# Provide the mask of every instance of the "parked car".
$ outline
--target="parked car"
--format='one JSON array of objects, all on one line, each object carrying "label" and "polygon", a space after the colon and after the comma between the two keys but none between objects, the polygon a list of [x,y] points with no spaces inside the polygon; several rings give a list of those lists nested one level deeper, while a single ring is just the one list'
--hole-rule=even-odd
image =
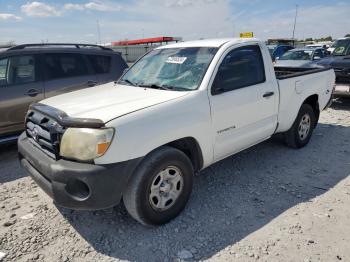
[{"label": "parked car", "polygon": [[323,48],[324,45],[320,44],[308,44],[310,45],[306,45],[305,48],[311,48],[309,49],[318,48]]},{"label": "parked car", "polygon": [[300,67],[304,68],[313,67],[319,67],[318,63],[316,62],[320,60],[328,55],[326,50],[323,48],[297,48],[299,49],[294,49],[290,50],[277,59],[275,65],[279,67]]},{"label": "parked car", "polygon": [[73,209],[95,210],[115,206],[122,198],[130,215],[143,224],[150,225],[163,224],[176,217],[185,206],[191,194],[194,173],[220,160],[265,140],[277,133],[285,134],[287,145],[298,149],[307,145],[318,120],[320,112],[329,104],[335,77],[334,71],[328,68],[308,69],[295,73],[294,68],[289,68],[290,72],[274,70],[268,50],[263,42],[255,39],[214,39],[198,41],[185,42],[159,47],[147,54],[137,62],[115,83],[111,83],[50,98],[31,106],[26,118],[27,129],[18,139],[19,161],[41,188],[53,198],[56,204]]},{"label": "parked car", "polygon": [[267,46],[272,59],[274,61],[278,58],[282,56],[283,54],[292,49],[294,49],[294,47],[289,45],[269,45]]},{"label": "parked car", "polygon": [[316,44],[311,44],[304,46],[307,48],[324,48],[328,53],[328,50],[330,47],[332,43],[331,41],[328,41],[324,42],[320,42]]},{"label": "parked car", "polygon": [[31,103],[36,102],[49,97],[109,82],[119,78],[127,66],[120,54],[107,48],[93,45],[73,44],[30,44],[28,45],[19,45],[8,49],[0,53],[0,88],[1,92],[0,101],[0,143],[16,139],[18,134],[24,130],[24,120],[28,107]]},{"label": "parked car", "polygon": [[350,38],[343,38],[337,40],[333,46],[334,50],[331,56],[320,61],[319,60],[319,64],[325,66],[329,66],[333,68],[336,74],[336,85],[334,91],[334,97],[350,97]]},{"label": "parked car", "polygon": [[336,45],[337,45],[337,41],[340,40],[340,41],[345,39],[347,38],[340,38],[336,40],[330,45],[331,46],[327,49],[331,55],[335,49]]}]

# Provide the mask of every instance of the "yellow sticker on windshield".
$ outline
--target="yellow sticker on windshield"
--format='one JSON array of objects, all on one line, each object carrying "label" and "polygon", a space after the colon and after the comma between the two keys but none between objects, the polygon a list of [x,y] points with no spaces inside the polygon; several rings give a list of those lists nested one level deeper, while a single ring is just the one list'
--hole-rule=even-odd
[{"label": "yellow sticker on windshield", "polygon": [[167,58],[166,63],[178,64],[182,64],[186,61],[187,57],[168,57],[168,60]]}]

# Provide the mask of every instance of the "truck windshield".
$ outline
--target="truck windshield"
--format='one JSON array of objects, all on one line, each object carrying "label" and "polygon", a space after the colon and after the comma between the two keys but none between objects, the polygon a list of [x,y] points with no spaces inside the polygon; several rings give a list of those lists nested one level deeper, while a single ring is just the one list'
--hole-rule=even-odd
[{"label": "truck windshield", "polygon": [[211,61],[216,53],[218,48],[200,47],[188,47],[184,48],[171,48],[157,49],[152,51],[146,55],[130,68],[130,70],[118,81],[121,83],[130,85],[162,89],[183,90],[193,90],[198,88]]},{"label": "truck windshield", "polygon": [[289,51],[286,53],[281,57],[280,56],[280,60],[311,60],[312,55],[313,51],[311,50],[297,50],[293,51]]},{"label": "truck windshield", "polygon": [[335,48],[333,52],[333,55],[336,56],[344,56],[350,54],[350,38],[348,39],[341,39],[336,41],[332,47]]}]

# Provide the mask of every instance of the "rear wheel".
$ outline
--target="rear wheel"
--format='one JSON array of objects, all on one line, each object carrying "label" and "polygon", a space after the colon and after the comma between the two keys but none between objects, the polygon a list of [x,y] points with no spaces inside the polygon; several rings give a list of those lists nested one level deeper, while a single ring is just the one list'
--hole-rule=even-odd
[{"label": "rear wheel", "polygon": [[314,110],[311,106],[307,104],[303,104],[300,109],[297,117],[291,128],[285,133],[286,141],[287,145],[294,148],[299,148],[303,147],[308,144],[314,129],[316,125],[317,121]]},{"label": "rear wheel", "polygon": [[134,173],[123,196],[123,200],[127,210],[132,217],[144,225],[157,225],[166,223],[177,216],[184,208],[191,194],[193,182],[193,168],[191,162],[183,152],[174,148],[164,146],[146,156]]}]

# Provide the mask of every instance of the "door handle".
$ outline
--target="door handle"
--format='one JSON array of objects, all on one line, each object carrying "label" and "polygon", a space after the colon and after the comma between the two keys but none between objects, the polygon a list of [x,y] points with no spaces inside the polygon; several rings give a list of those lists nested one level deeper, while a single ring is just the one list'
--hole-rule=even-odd
[{"label": "door handle", "polygon": [[274,95],[274,92],[267,92],[263,94],[263,97],[266,98]]},{"label": "door handle", "polygon": [[35,89],[30,89],[30,91],[29,89],[25,95],[27,95],[31,97],[35,97],[36,96],[40,93],[39,90]]},{"label": "door handle", "polygon": [[88,87],[92,87],[98,84],[98,82],[90,80],[87,82]]}]

